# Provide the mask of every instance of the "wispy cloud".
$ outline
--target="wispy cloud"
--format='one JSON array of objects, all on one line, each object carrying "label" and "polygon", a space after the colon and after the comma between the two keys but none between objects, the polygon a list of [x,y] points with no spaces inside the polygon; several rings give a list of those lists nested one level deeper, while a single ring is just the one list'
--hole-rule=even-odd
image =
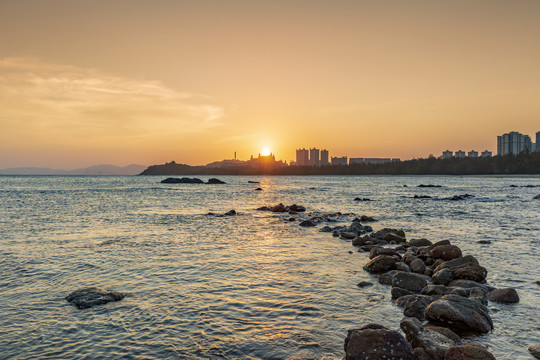
[{"label": "wispy cloud", "polygon": [[179,92],[158,81],[137,80],[107,74],[98,70],[50,63],[33,58],[2,58],[0,62],[0,125],[2,132],[1,138],[25,134],[34,137],[46,136],[59,137],[55,141],[65,138],[85,135],[79,141],[86,139],[110,140],[156,138],[163,136],[184,136],[205,131],[223,125],[224,109],[209,96]]}]

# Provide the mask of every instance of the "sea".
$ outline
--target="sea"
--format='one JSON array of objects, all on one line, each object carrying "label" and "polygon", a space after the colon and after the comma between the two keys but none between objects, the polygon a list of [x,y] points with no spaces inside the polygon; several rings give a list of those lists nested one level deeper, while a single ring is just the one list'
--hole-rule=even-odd
[{"label": "sea", "polygon": [[[355,216],[371,215],[380,221],[370,224],[376,231],[385,227],[403,228],[408,239],[448,240],[479,260],[488,271],[488,285],[516,288],[521,302],[514,304],[488,304],[495,330],[485,335],[470,335],[463,340],[484,343],[497,359],[532,359],[527,346],[540,343],[540,199],[533,198],[540,194],[540,177],[379,176],[220,176],[227,184],[162,184],[163,176],[0,176],[0,359],[341,359],[344,355],[343,344],[348,330],[374,322],[397,330],[404,314],[391,300],[390,287],[378,284],[376,277],[361,269],[369,257],[349,242],[318,230],[323,226],[349,225]],[[66,301],[65,297],[74,290],[95,286],[126,293],[124,300],[81,310]],[[280,203],[304,205],[308,211],[295,215],[258,211],[258,207]],[[315,227],[300,227],[300,221],[316,214],[342,212]],[[449,200],[453,195],[474,195],[459,201]],[[358,288],[360,281],[373,282],[373,286]],[[219,216],[234,208],[238,215]],[[356,197],[373,201],[354,201]],[[432,197],[420,199],[414,195]]]}]

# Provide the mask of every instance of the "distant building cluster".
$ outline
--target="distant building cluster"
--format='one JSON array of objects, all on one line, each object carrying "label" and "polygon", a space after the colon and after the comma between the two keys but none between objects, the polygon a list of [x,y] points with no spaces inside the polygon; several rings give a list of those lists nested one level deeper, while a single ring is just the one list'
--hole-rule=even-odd
[{"label": "distant building cluster", "polygon": [[339,157],[331,157],[329,161],[329,153],[327,149],[321,150],[315,148],[307,149],[304,148],[296,150],[296,161],[291,161],[290,166],[330,166],[368,164],[382,164],[394,161],[400,161],[400,159],[394,158],[348,158],[347,156]]},{"label": "distant building cluster", "polygon": [[536,143],[533,143],[529,135],[524,135],[518,132],[513,131],[502,135],[497,136],[497,155],[503,155],[518,154],[523,152],[527,152],[540,151],[540,131],[536,133]]},{"label": "distant building cluster", "polygon": [[[473,158],[478,158],[480,153],[476,152],[478,151],[472,150],[466,153],[464,151],[460,150],[456,151],[455,154],[451,151],[449,150],[445,150],[439,158],[440,159],[461,158],[466,158],[464,157]],[[480,157],[491,157],[493,156],[491,151],[485,150],[480,155]]]}]

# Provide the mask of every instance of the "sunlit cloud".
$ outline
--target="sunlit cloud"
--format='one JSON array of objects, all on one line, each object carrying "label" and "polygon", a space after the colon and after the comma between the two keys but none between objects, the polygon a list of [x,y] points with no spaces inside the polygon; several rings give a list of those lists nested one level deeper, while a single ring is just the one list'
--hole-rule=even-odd
[{"label": "sunlit cloud", "polygon": [[225,114],[224,109],[208,96],[180,92],[170,88],[160,82],[125,78],[107,74],[98,70],[50,63],[33,58],[0,58],[0,126],[3,130],[0,139],[7,140],[22,136],[28,141],[44,143],[66,144],[86,142],[90,143],[107,141],[144,140],[175,137],[180,139],[195,133],[201,133],[223,125]]}]

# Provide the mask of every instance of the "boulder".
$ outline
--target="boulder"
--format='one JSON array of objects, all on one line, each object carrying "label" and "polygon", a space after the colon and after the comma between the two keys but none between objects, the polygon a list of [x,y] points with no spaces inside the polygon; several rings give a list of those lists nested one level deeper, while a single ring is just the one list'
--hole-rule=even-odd
[{"label": "boulder", "polygon": [[467,344],[449,347],[446,351],[444,356],[444,360],[496,360],[496,358],[480,344],[476,343],[467,343]]},{"label": "boulder", "polygon": [[363,268],[367,271],[371,273],[382,273],[391,270],[395,269],[395,265],[398,260],[397,258],[392,256],[386,255],[379,255],[368,262]]},{"label": "boulder", "polygon": [[412,272],[420,274],[424,274],[425,270],[426,272],[426,267],[424,263],[421,259],[417,258],[418,259],[413,260],[409,265]]},{"label": "boulder", "polygon": [[399,272],[398,270],[392,270],[378,276],[378,281],[380,284],[387,285],[392,285],[392,279],[395,274]]},{"label": "boulder", "polygon": [[259,187],[254,190],[256,191],[262,191],[263,189]]},{"label": "boulder", "polygon": [[402,259],[406,264],[410,265],[410,264],[413,260],[418,259],[418,257],[415,252],[408,250],[410,251],[405,252],[405,254],[403,254]]},{"label": "boulder", "polygon": [[379,247],[375,247],[370,250],[369,258],[372,259],[377,256],[380,255],[386,255],[397,256],[398,258],[402,258],[401,257],[395,250],[388,248]]},{"label": "boulder", "polygon": [[185,178],[168,178],[161,181],[161,183],[179,183],[198,184],[202,184],[205,182],[200,179],[196,178],[189,178],[183,177]]},{"label": "boulder", "polygon": [[399,243],[406,242],[406,241],[405,237],[403,237],[397,234],[393,233],[388,233],[384,235],[383,240],[390,242],[393,241],[397,243]]},{"label": "boulder", "polygon": [[373,232],[372,236],[379,239],[383,239],[386,234],[389,233],[395,233],[399,230],[397,229],[388,228],[384,228],[374,233]]},{"label": "boulder", "polygon": [[434,258],[438,259],[440,258],[446,261],[461,257],[462,257],[462,253],[460,248],[454,245],[440,245],[435,247],[430,251],[428,255]]},{"label": "boulder", "polygon": [[427,284],[426,277],[423,275],[411,273],[402,272],[398,272],[393,276],[392,281],[392,287],[399,287],[405,289],[414,293],[420,293]]},{"label": "boulder", "polygon": [[421,321],[425,320],[424,312],[427,307],[432,301],[428,301],[425,297],[416,297],[408,300],[405,305],[403,309],[403,314],[407,317],[413,317]]},{"label": "boulder", "polygon": [[447,261],[444,262],[434,268],[434,272],[436,272],[444,268],[448,268],[451,269],[455,267],[459,267],[464,265],[466,264],[470,264],[479,265],[479,264],[478,260],[471,255],[467,255],[462,257]]},{"label": "boulder", "polygon": [[305,212],[306,210],[307,209],[303,206],[294,204],[288,207],[290,211],[299,212]]},{"label": "boulder", "polygon": [[361,288],[371,286],[373,285],[373,283],[365,281],[362,281],[356,285]]},{"label": "boulder", "polygon": [[431,246],[432,244],[432,242],[424,238],[420,238],[422,239],[412,239],[407,242],[407,245],[413,247]]},{"label": "boulder", "polygon": [[466,330],[484,333],[488,332],[493,329],[493,323],[488,313],[487,308],[478,302],[464,297],[449,294],[444,296],[440,299],[430,304],[426,309],[424,315],[427,320],[446,326],[453,330]]},{"label": "boulder", "polygon": [[528,350],[535,358],[540,359],[540,344],[536,344],[538,345],[532,345],[528,347]]},{"label": "boulder", "polygon": [[449,240],[441,240],[437,242],[432,245],[431,248],[432,248],[442,245],[449,245],[451,244]]},{"label": "boulder", "polygon": [[487,299],[492,302],[505,303],[515,303],[519,302],[519,298],[518,294],[516,290],[512,288],[503,288],[501,289],[497,289],[490,291],[487,295]]},{"label": "boulder", "polygon": [[443,285],[439,285],[429,284],[422,289],[421,292],[424,295],[445,295],[451,292],[452,289],[447,287]]},{"label": "boulder", "polygon": [[399,307],[405,307],[408,301],[412,300],[421,299],[429,304],[439,299],[441,297],[435,296],[430,296],[417,294],[413,294],[411,295],[406,295],[395,299],[395,304]]},{"label": "boulder", "polygon": [[349,330],[344,344],[345,356],[345,360],[358,360],[379,359],[396,360],[400,359],[405,360],[412,360],[412,347],[402,335],[396,331],[387,329],[379,325],[374,325],[377,327],[366,327],[359,329],[355,329]]},{"label": "boulder", "polygon": [[471,264],[473,263],[469,263],[462,266],[452,268],[451,271],[454,279],[463,279],[470,280],[478,282],[482,282],[486,279],[487,275],[487,269],[479,265]]},{"label": "boulder", "polygon": [[303,227],[312,227],[316,226],[316,224],[309,220],[306,220],[302,221],[299,225]]},{"label": "boulder", "polygon": [[460,279],[456,279],[458,280],[453,280],[447,285],[450,287],[459,287],[468,289],[473,288],[479,288],[486,293],[490,292],[490,291],[495,289],[491,287],[484,284],[481,284],[477,282],[470,280]]},{"label": "boulder", "polygon": [[369,235],[366,235],[362,237],[356,236],[352,241],[352,245],[357,246],[362,246],[366,244],[369,240],[370,239]]},{"label": "boulder", "polygon": [[404,272],[411,272],[410,267],[406,264],[403,262],[400,261],[395,264],[395,266],[396,270]]},{"label": "boulder", "polygon": [[448,285],[453,279],[452,271],[451,270],[447,268],[443,268],[433,274],[432,279],[433,284],[440,285]]},{"label": "boulder", "polygon": [[392,287],[391,290],[391,296],[393,300],[399,299],[399,298],[410,295],[414,295],[415,293],[406,289],[405,289],[398,287]]},{"label": "boulder", "polygon": [[419,347],[423,349],[426,355],[428,355],[427,359],[443,359],[444,356],[447,349],[455,345],[455,341],[436,331],[424,328],[421,322],[416,318],[406,318],[399,324],[405,334],[407,339],[415,349]]},{"label": "boulder", "polygon": [[232,216],[237,215],[237,212],[233,209],[231,210],[230,210],[223,215],[227,216]]},{"label": "boulder", "polygon": [[447,327],[437,326],[431,323],[427,323],[424,325],[424,329],[428,329],[433,330],[438,332],[457,343],[461,342],[461,338],[451,330]]},{"label": "boulder", "polygon": [[377,221],[376,219],[370,216],[362,215],[360,219],[360,221],[365,222],[373,222]]},{"label": "boulder", "polygon": [[225,184],[227,183],[219,179],[215,178],[210,178],[207,182],[207,184]]},{"label": "boulder", "polygon": [[97,305],[105,304],[109,302],[113,302],[122,300],[125,296],[125,294],[113,291],[114,290],[104,290],[94,287],[82,289],[73,292],[68,295],[65,299],[80,309],[85,309]]}]

